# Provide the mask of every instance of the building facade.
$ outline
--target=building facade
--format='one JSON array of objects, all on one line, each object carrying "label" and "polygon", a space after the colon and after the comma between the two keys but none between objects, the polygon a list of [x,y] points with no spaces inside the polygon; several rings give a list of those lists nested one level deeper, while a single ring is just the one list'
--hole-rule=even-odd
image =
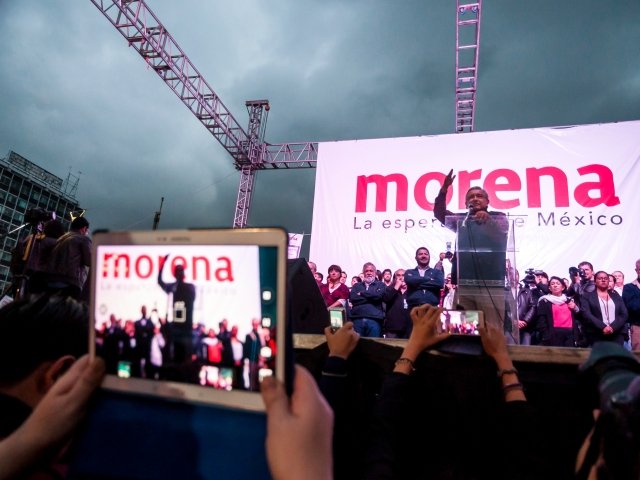
[{"label": "building facade", "polygon": [[3,294],[8,290],[13,280],[10,270],[12,251],[16,244],[31,233],[38,226],[31,220],[34,209],[39,209],[39,216],[53,216],[61,221],[68,231],[72,212],[75,216],[81,211],[75,198],[78,180],[72,183],[70,174],[66,182],[13,151],[9,151],[8,155],[0,160],[0,237],[2,248],[0,255],[0,284]]}]

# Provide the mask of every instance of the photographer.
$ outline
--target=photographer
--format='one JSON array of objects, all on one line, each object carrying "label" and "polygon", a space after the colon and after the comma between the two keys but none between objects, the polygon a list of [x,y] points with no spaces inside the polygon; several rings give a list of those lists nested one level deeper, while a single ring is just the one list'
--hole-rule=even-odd
[{"label": "photographer", "polygon": [[569,271],[572,277],[572,284],[567,293],[570,296],[574,297],[578,303],[579,297],[585,293],[595,291],[596,287],[593,272],[593,266],[590,262],[584,261],[579,264],[577,269],[574,273],[578,273],[579,280],[571,273],[574,272],[573,266]]},{"label": "photographer", "polygon": [[24,220],[31,225],[31,233],[19,242],[12,251],[11,270],[13,277],[13,294],[16,299],[23,298],[30,293],[39,293],[44,291],[46,287],[45,275],[49,256],[59,237],[65,233],[62,223],[55,219],[55,214],[36,207],[25,212]]},{"label": "photographer", "polygon": [[59,291],[63,294],[70,296],[77,300],[88,301],[89,297],[89,289],[85,287],[91,263],[91,256],[92,240],[88,237],[89,223],[85,217],[78,217],[71,222],[70,231],[65,234],[58,239],[49,259],[47,288],[51,291]]},{"label": "photographer", "polygon": [[595,344],[587,361],[580,367],[582,384],[594,409],[594,425],[579,451],[576,463],[576,478],[580,480],[587,479],[609,479],[628,480],[640,478],[640,364],[635,356],[621,346],[611,342],[602,342]]},{"label": "photographer", "polygon": [[540,344],[536,313],[538,300],[541,296],[537,290],[536,285],[536,277],[532,268],[525,270],[526,274],[522,281],[522,284],[517,293],[517,303],[518,325],[520,336],[520,345],[535,345]]}]

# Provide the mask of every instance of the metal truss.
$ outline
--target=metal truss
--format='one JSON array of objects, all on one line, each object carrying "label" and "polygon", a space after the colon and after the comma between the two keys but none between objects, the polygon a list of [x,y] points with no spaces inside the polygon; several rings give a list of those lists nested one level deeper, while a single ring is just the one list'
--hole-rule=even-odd
[{"label": "metal truss", "polygon": [[480,41],[481,0],[471,3],[464,0],[457,0],[456,29],[456,76],[455,81],[456,101],[456,124],[455,129],[456,133],[472,132],[474,127],[478,71],[478,60]]}]

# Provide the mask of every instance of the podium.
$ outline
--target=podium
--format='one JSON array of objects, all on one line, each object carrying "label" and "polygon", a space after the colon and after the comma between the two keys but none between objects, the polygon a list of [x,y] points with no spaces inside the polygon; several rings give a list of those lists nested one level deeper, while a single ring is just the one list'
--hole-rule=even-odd
[{"label": "podium", "polygon": [[501,212],[490,212],[490,218],[485,222],[481,222],[467,215],[457,214],[445,216],[445,226],[456,233],[456,246],[453,261],[452,280],[457,286],[456,298],[454,302],[458,307],[467,310],[481,310],[484,314],[485,321],[494,323],[504,330],[508,343],[519,344],[516,300],[517,282],[515,257],[514,219]]}]

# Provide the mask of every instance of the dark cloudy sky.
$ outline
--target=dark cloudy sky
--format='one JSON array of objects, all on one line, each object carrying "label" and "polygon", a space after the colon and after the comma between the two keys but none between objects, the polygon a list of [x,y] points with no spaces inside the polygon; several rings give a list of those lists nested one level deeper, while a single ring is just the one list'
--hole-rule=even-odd
[{"label": "dark cloudy sky", "polygon": [[[159,228],[230,227],[233,222],[239,178],[229,155],[159,78],[89,0],[0,0],[0,157],[13,150],[64,179],[70,173],[80,177],[77,196],[93,226],[114,229],[150,229],[161,198],[165,199]],[[410,1],[398,0],[256,1],[148,0],[148,5],[243,127],[249,122],[244,100],[267,98],[271,103],[266,138],[271,143],[448,134],[454,131],[455,0]],[[640,119],[640,2],[636,0],[487,0],[483,4],[476,123],[476,131],[483,131],[636,120]],[[267,171],[257,174],[249,226],[282,225],[292,232],[311,233],[315,169],[287,171]]]}]

